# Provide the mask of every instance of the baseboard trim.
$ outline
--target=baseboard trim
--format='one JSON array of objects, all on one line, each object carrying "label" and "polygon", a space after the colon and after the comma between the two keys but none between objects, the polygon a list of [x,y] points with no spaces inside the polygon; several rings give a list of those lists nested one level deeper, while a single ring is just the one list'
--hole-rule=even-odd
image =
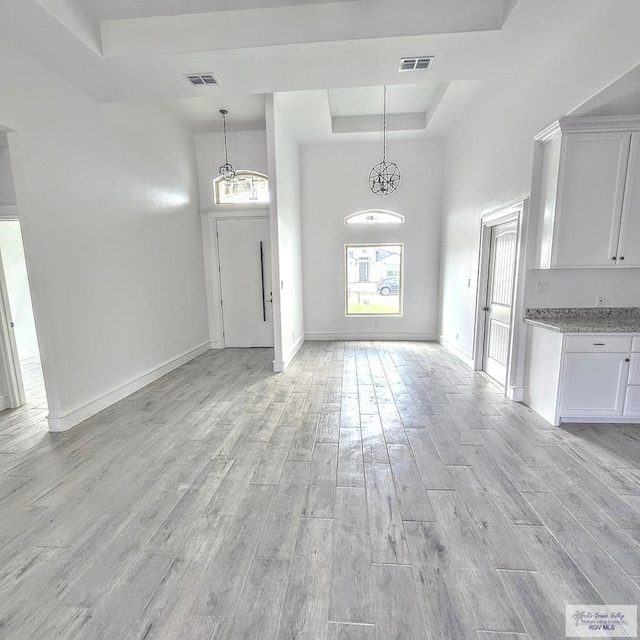
[{"label": "baseboard trim", "polygon": [[455,345],[444,338],[442,335],[438,334],[437,339],[438,343],[446,350],[457,358],[471,369],[474,370],[475,366],[474,360],[471,356],[464,352]]},{"label": "baseboard trim", "polygon": [[9,405],[9,400],[7,396],[0,396],[0,411],[2,411],[8,408],[10,408]]},{"label": "baseboard trim", "polygon": [[567,423],[576,424],[621,424],[626,423],[637,424],[640,419],[636,417],[560,417],[556,426]]},{"label": "baseboard trim", "polygon": [[210,349],[210,343],[207,342],[177,357],[172,359],[153,369],[83,404],[63,413],[51,413],[47,417],[50,432],[60,432],[65,431],[75,426],[99,412],[186,363],[204,353]]},{"label": "baseboard trim", "polygon": [[506,394],[507,398],[516,402],[524,402],[524,391],[525,391],[523,386],[509,385],[506,390]]},{"label": "baseboard trim", "polygon": [[273,361],[272,363],[274,372],[284,372],[296,355],[299,350],[307,339],[306,334],[303,334],[293,346],[289,351],[289,353],[285,359],[280,361]]},{"label": "baseboard trim", "polygon": [[331,341],[335,340],[346,341],[436,341],[437,337],[435,333],[365,333],[361,332],[353,333],[333,333],[315,332],[306,334],[306,340],[323,341]]}]

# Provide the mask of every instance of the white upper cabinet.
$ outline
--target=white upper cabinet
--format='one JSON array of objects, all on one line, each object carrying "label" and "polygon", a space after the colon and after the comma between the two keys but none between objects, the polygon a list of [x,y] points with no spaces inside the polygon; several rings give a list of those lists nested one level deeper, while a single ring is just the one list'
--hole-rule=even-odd
[{"label": "white upper cabinet", "polygon": [[617,251],[617,262],[626,266],[640,267],[640,132],[634,132],[632,136],[628,167],[626,177],[624,199],[619,240]]},{"label": "white upper cabinet", "polygon": [[[544,145],[538,179],[540,200],[538,257],[540,268],[640,267],[640,118],[568,118],[562,120],[552,133],[545,132],[544,137],[536,139]],[[556,150],[558,146],[558,136],[560,136],[559,154]]]},{"label": "white upper cabinet", "polygon": [[631,134],[614,132],[610,133],[571,133],[563,136],[551,262],[552,267],[608,266],[615,262],[620,230],[620,225]]}]

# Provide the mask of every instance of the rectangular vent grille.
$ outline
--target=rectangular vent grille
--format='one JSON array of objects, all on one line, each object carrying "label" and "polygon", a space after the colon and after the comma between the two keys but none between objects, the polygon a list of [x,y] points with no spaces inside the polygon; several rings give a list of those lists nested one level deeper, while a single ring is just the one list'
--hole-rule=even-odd
[{"label": "rectangular vent grille", "polygon": [[434,57],[425,56],[421,57],[401,58],[399,70],[400,72],[407,71],[426,70],[430,65]]},{"label": "rectangular vent grille", "polygon": [[213,85],[218,84],[218,82],[214,75],[210,73],[205,73],[201,74],[190,74],[184,75],[190,83],[197,86],[209,85]]}]

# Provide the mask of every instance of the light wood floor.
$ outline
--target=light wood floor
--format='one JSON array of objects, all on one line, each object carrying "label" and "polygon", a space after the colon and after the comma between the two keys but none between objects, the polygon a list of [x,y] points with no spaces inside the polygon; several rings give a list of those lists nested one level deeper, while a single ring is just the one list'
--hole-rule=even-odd
[{"label": "light wood floor", "polygon": [[270,349],[233,349],[207,353],[71,431],[56,435],[34,430],[23,440],[17,436],[31,424],[4,418],[0,430],[0,638],[15,640],[448,640],[554,640],[564,638],[564,605],[578,603],[639,604],[640,592],[640,425],[551,427],[525,407],[505,400],[482,378],[473,374],[434,343],[306,343],[286,374],[270,373]]}]

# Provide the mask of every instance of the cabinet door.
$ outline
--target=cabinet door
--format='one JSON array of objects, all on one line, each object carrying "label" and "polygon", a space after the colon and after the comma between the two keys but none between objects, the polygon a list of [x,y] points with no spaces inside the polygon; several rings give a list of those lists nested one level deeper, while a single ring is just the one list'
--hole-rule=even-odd
[{"label": "cabinet door", "polygon": [[635,418],[640,417],[640,386],[628,386],[627,388],[624,412],[624,417],[631,417]]},{"label": "cabinet door", "polygon": [[628,385],[640,385],[640,353],[635,352],[631,354],[631,359],[629,372]]},{"label": "cabinet door", "polygon": [[626,361],[628,354],[620,353],[565,353],[561,386],[560,417],[582,417],[586,418],[599,417],[604,418],[622,416],[626,389],[629,365]]},{"label": "cabinet door", "polygon": [[630,146],[631,134],[626,132],[608,132],[604,133],[571,133],[563,135],[558,191],[552,251],[552,267],[615,267],[616,263],[626,173]]},{"label": "cabinet door", "polygon": [[617,253],[618,265],[634,267],[640,266],[640,133],[633,133],[625,186],[623,210],[619,243]]}]

